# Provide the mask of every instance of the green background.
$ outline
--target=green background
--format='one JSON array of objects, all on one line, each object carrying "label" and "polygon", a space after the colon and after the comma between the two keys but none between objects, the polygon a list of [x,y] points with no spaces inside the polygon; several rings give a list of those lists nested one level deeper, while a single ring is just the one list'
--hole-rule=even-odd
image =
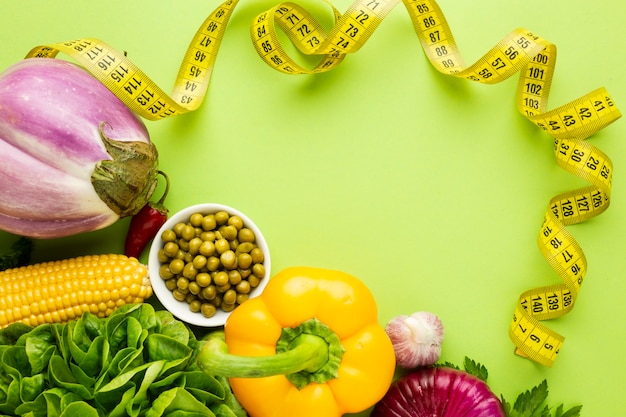
[{"label": "green background", "polygon": [[[250,40],[249,25],[253,17],[277,4],[278,0],[241,0],[227,29],[204,104],[196,112],[146,124],[160,153],[160,167],[170,175],[172,187],[167,202],[172,212],[194,203],[217,202],[241,209],[261,227],[271,249],[273,273],[296,264],[343,270],[363,279],[377,298],[381,325],[396,315],[428,310],[440,315],[446,330],[442,359],[460,363],[466,355],[488,366],[491,389],[509,399],[547,378],[553,401],[583,405],[583,416],[613,415],[626,404],[623,377],[626,367],[623,351],[626,328],[624,265],[626,225],[626,125],[621,119],[590,139],[614,161],[612,204],[607,212],[585,223],[568,227],[586,254],[589,266],[586,280],[573,312],[547,324],[567,338],[558,359],[550,370],[514,355],[507,331],[518,296],[523,290],[560,281],[537,249],[536,238],[550,197],[585,184],[555,165],[551,139],[517,112],[514,101],[517,76],[496,85],[482,85],[438,74],[425,59],[404,5],[397,6],[359,52],[350,56],[333,72],[311,76],[288,76],[273,70],[259,59]],[[625,37],[626,2],[614,0],[498,1],[439,1],[467,64],[474,62],[511,30],[521,26],[556,44],[559,52],[549,108],[561,105],[604,85],[620,108],[626,109],[626,63],[621,46]],[[0,13],[0,70],[20,60],[33,46],[95,36],[128,54],[130,58],[167,92],[172,86],[185,49],[201,22],[221,3],[217,0],[161,1],[3,1]],[[128,218],[106,229],[68,238],[36,242],[34,262],[87,254],[122,251]],[[297,0],[327,24],[331,23],[329,9],[322,1]],[[1,232],[0,247],[8,247],[15,237]],[[351,0],[334,0],[337,9],[346,10]]]}]

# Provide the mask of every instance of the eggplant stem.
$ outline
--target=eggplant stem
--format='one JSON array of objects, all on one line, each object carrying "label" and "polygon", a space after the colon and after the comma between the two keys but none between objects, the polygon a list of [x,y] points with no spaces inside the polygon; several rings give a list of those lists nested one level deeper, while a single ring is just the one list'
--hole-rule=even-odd
[{"label": "eggplant stem", "polygon": [[159,200],[156,202],[157,206],[163,206],[166,198],[168,194],[170,186],[170,183],[169,178],[166,173],[158,169],[157,174],[160,174],[165,180],[165,188],[163,193]]}]

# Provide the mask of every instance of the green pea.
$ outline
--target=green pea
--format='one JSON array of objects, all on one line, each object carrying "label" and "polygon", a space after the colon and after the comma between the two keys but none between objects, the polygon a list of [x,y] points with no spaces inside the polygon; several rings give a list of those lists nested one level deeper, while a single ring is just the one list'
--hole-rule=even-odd
[{"label": "green pea", "polygon": [[214,214],[208,214],[203,217],[201,225],[202,229],[206,231],[210,231],[214,229],[217,225],[216,219]]},{"label": "green pea", "polygon": [[177,281],[177,288],[182,292],[188,290],[189,286],[189,281],[188,279],[184,277],[180,277]]},{"label": "green pea", "polygon": [[198,270],[194,268],[193,263],[189,262],[185,266],[182,272],[183,277],[191,279],[194,279],[198,272]]},{"label": "green pea", "polygon": [[254,275],[250,275],[247,279],[251,287],[251,288],[255,288],[259,285],[260,281],[260,279]]},{"label": "green pea", "polygon": [[172,292],[175,299],[179,301],[184,301],[186,297],[186,294],[177,289],[174,289]]},{"label": "green pea", "polygon": [[164,245],[163,250],[165,255],[169,257],[174,257],[178,254],[179,248],[178,244],[174,242],[168,242]]},{"label": "green pea", "polygon": [[177,240],[178,245],[181,251],[188,252],[189,250],[189,241],[186,240],[181,238]]},{"label": "green pea", "polygon": [[205,267],[207,263],[207,259],[205,256],[201,255],[196,255],[198,256],[195,256],[192,262],[193,265],[196,270],[201,270]]},{"label": "green pea", "polygon": [[203,243],[202,238],[201,240],[199,237],[195,237],[189,241],[188,246],[188,252],[193,255],[197,255],[201,246]]},{"label": "green pea", "polygon": [[228,224],[234,226],[237,230],[241,230],[243,227],[243,221],[240,216],[236,215],[232,215],[228,220]]},{"label": "green pea", "polygon": [[198,227],[202,225],[202,223],[204,216],[200,213],[195,213],[191,215],[189,219],[190,224],[194,227]]},{"label": "green pea", "polygon": [[226,211],[219,211],[215,213],[215,218],[217,225],[221,225],[226,224],[230,216]]},{"label": "green pea", "polygon": [[170,271],[174,274],[180,274],[183,270],[185,266],[185,262],[181,259],[172,259],[174,260],[170,261],[169,266]]},{"label": "green pea", "polygon": [[223,238],[219,239],[215,242],[215,246],[217,253],[221,255],[222,254],[227,251],[230,250],[230,246],[229,242],[226,239]]},{"label": "green pea", "polygon": [[246,280],[241,280],[236,286],[236,291],[240,294],[247,294],[250,292],[251,288],[250,283]]},{"label": "green pea", "polygon": [[241,275],[239,271],[235,269],[232,270],[228,272],[229,278],[229,282],[230,284],[235,286],[239,284],[242,280],[242,279]]},{"label": "green pea", "polygon": [[217,271],[220,266],[220,261],[218,257],[214,256],[209,256],[211,257],[207,258],[207,262],[206,266],[207,270],[212,272]]},{"label": "green pea", "polygon": [[252,268],[252,274],[258,278],[260,279],[264,277],[266,271],[264,265],[260,263],[256,263],[258,264],[254,264]]},{"label": "green pea", "polygon": [[199,237],[204,241],[213,242],[216,240],[216,235],[215,231],[203,231]]},{"label": "green pea", "polygon": [[201,301],[197,299],[196,299],[189,303],[189,308],[191,311],[196,313],[201,311],[202,305]]},{"label": "green pea", "polygon": [[223,294],[225,293],[232,288],[232,287],[228,281],[226,284],[218,286],[216,286],[217,292]]},{"label": "green pea", "polygon": [[237,257],[233,251],[232,250],[228,250],[226,251],[220,255],[220,261],[224,268],[228,270],[233,269],[237,267]]},{"label": "green pea", "polygon": [[173,279],[167,279],[169,280],[165,281],[166,288],[170,291],[176,290],[177,286],[176,284],[177,280],[176,278],[171,278]]},{"label": "green pea", "polygon": [[211,275],[205,272],[200,272],[202,273],[197,274],[195,280],[196,278],[196,283],[201,287],[207,287],[211,284],[212,280]]},{"label": "green pea", "polygon": [[237,247],[236,252],[237,254],[244,253],[249,253],[256,247],[254,243],[248,242],[240,242],[239,246]]},{"label": "green pea", "polygon": [[192,225],[184,225],[184,226],[181,231],[181,237],[186,240],[188,241],[194,238],[195,236],[195,231]]},{"label": "green pea", "polygon": [[159,249],[157,256],[160,263],[167,263],[169,260],[170,259],[168,255],[167,256],[165,252],[163,249]]},{"label": "green pea", "polygon": [[177,222],[172,229],[177,236],[177,237],[181,237],[182,235],[182,230],[186,225],[186,224],[182,222]]},{"label": "green pea", "polygon": [[224,225],[220,227],[220,232],[222,235],[222,237],[230,241],[232,241],[236,239],[238,235],[238,231],[235,226],[231,225]]},{"label": "green pea", "polygon": [[209,257],[213,255],[216,251],[214,243],[211,241],[205,241],[207,240],[203,241],[198,250],[198,253],[206,257]]},{"label": "green pea", "polygon": [[177,238],[176,234],[173,230],[169,229],[167,229],[163,231],[161,235],[161,238],[163,242],[168,242],[175,241]]},{"label": "green pea", "polygon": [[216,286],[221,286],[226,284],[230,281],[229,280],[228,274],[224,271],[219,271],[213,278],[213,282],[214,282]]},{"label": "green pea", "polygon": [[253,231],[251,229],[247,228],[242,228],[238,233],[238,238],[240,242],[254,242],[255,240],[255,235]]},{"label": "green pea", "polygon": [[228,312],[233,311],[236,305],[234,303],[232,304],[227,303],[223,303],[219,306],[221,307],[223,311]]},{"label": "green pea", "polygon": [[222,299],[223,303],[228,304],[233,304],[236,302],[237,294],[235,290],[231,289],[229,289],[229,290],[225,292]]},{"label": "green pea", "polygon": [[210,285],[202,290],[200,294],[205,300],[213,300],[217,295],[217,289],[215,285]]},{"label": "green pea", "polygon": [[170,269],[169,265],[165,264],[160,266],[159,273],[160,277],[164,280],[166,280],[170,279],[174,277],[174,273]]},{"label": "green pea", "polygon": [[202,289],[198,283],[196,282],[198,281],[191,281],[188,286],[190,294],[197,295],[201,292]]},{"label": "green pea", "polygon": [[205,317],[209,318],[213,317],[216,313],[216,306],[210,303],[202,303],[201,308],[201,312]]},{"label": "green pea", "polygon": [[258,264],[258,263],[262,263],[264,260],[264,256],[263,252],[260,248],[256,247],[258,248],[254,248],[250,253],[252,257],[253,263]]},{"label": "green pea", "polygon": [[239,268],[246,269],[250,268],[252,264],[252,256],[248,253],[240,253],[238,257],[238,264]]}]

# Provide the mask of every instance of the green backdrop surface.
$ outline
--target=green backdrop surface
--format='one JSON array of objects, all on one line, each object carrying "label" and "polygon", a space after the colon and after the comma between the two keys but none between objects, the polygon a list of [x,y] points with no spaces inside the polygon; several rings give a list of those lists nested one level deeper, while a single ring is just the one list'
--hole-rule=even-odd
[{"label": "green backdrop surface", "polygon": [[[241,0],[226,31],[204,105],[195,112],[156,122],[146,122],[172,186],[167,202],[172,212],[194,203],[209,202],[228,204],[246,213],[261,227],[271,249],[273,273],[296,264],[343,270],[363,279],[377,298],[381,325],[396,315],[428,310],[440,315],[446,330],[442,359],[458,363],[467,355],[487,365],[492,390],[509,398],[547,378],[553,400],[583,405],[583,416],[607,416],[624,409],[626,362],[623,354],[626,326],[624,257],[626,253],[626,125],[622,119],[589,139],[612,159],[614,166],[612,204],[608,211],[585,223],[568,227],[588,257],[588,275],[573,312],[547,324],[567,338],[555,365],[549,369],[514,355],[507,331],[518,296],[524,290],[560,281],[536,247],[537,234],[551,196],[579,187],[583,182],[555,165],[551,139],[517,112],[514,101],[517,76],[496,85],[481,85],[439,74],[430,66],[419,45],[408,14],[401,4],[393,10],[359,52],[349,56],[334,72],[310,76],[290,76],[276,72],[259,59],[250,40],[249,25],[253,17],[277,4],[278,0]],[[522,26],[556,44],[559,52],[549,108],[561,105],[604,85],[623,112],[626,108],[626,63],[620,46],[626,36],[626,3],[616,0],[499,1],[439,1],[467,64],[475,61],[511,30]],[[161,1],[26,1],[2,2],[0,14],[0,70],[18,61],[34,46],[86,37],[96,37],[123,51],[166,91],[170,91],[187,44],[203,20],[221,3],[217,0]],[[34,262],[87,254],[122,251],[128,218],[105,229],[77,236],[36,242]],[[329,9],[322,1],[296,0],[329,24]],[[6,248],[15,237],[1,232],[0,247]],[[334,0],[337,9],[346,10],[351,0]]]}]

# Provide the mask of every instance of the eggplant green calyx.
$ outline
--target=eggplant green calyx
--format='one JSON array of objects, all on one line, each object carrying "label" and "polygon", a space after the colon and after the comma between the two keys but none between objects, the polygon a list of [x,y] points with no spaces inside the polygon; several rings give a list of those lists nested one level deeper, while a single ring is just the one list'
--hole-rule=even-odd
[{"label": "eggplant green calyx", "polygon": [[103,160],[97,163],[91,176],[91,182],[100,199],[105,202],[109,208],[121,217],[132,216],[141,210],[149,200],[157,185],[158,163],[158,153],[154,144],[137,141],[119,141],[108,138],[103,131],[103,126],[108,124],[104,122],[99,125],[99,132],[107,152],[113,158],[109,160]]},{"label": "eggplant green calyx", "polygon": [[310,383],[324,383],[337,377],[338,370],[344,350],[339,338],[329,327],[316,319],[310,319],[293,328],[284,328],[276,346],[276,354],[269,356],[240,356],[229,354],[223,331],[217,331],[210,334],[198,357],[198,363],[201,369],[212,375],[241,378],[257,378],[278,375],[285,375],[290,382],[300,390]]}]

